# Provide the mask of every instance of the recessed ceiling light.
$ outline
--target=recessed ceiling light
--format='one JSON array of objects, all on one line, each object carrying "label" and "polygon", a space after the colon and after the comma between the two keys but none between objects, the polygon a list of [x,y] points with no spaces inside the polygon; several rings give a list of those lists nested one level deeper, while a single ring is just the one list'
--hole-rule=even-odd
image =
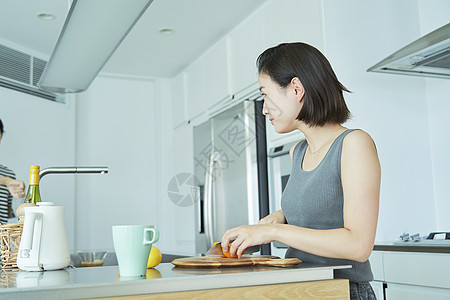
[{"label": "recessed ceiling light", "polygon": [[171,35],[175,33],[175,30],[168,28],[164,28],[159,30],[160,34],[165,35]]},{"label": "recessed ceiling light", "polygon": [[38,13],[37,16],[39,19],[44,20],[51,20],[55,19],[55,16],[53,14],[49,13]]}]

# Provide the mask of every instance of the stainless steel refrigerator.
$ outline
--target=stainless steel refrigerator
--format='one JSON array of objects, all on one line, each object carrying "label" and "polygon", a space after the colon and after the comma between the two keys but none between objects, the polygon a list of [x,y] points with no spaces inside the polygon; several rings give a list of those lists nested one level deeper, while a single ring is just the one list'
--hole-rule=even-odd
[{"label": "stainless steel refrigerator", "polygon": [[[246,100],[194,128],[194,148],[195,176],[199,183],[200,199],[196,203],[196,253],[205,253],[215,241],[220,241],[222,236],[227,229],[246,224],[256,224],[259,219],[267,215],[269,211],[267,179],[267,151],[265,127],[265,118],[262,114],[262,101]],[[261,254],[270,254],[270,247],[267,245],[262,247]]]}]

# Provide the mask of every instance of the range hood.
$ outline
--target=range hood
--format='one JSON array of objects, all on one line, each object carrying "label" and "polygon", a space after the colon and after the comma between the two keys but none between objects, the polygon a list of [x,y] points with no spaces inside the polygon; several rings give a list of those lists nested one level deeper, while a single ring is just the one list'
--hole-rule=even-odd
[{"label": "range hood", "polygon": [[429,77],[445,78],[450,79],[450,23],[424,36],[401,49],[367,70],[369,72],[378,72]]}]

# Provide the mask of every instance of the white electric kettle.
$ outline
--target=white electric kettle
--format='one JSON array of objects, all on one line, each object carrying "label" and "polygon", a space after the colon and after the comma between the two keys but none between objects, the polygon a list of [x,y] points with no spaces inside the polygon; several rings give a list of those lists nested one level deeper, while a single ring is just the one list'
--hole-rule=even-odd
[{"label": "white electric kettle", "polygon": [[21,270],[30,271],[58,270],[67,267],[70,262],[70,255],[66,235],[64,221],[64,206],[54,206],[52,202],[39,202],[38,206],[24,207],[25,214],[24,225],[17,258],[17,265]]}]

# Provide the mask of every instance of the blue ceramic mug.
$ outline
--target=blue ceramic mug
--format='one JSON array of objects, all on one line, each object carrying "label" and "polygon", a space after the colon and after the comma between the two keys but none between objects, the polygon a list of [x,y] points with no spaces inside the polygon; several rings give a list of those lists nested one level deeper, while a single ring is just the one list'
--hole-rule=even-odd
[{"label": "blue ceramic mug", "polygon": [[112,227],[113,238],[114,246],[119,266],[120,276],[146,276],[148,258],[151,250],[152,244],[159,240],[159,230],[152,225],[118,225]]}]

